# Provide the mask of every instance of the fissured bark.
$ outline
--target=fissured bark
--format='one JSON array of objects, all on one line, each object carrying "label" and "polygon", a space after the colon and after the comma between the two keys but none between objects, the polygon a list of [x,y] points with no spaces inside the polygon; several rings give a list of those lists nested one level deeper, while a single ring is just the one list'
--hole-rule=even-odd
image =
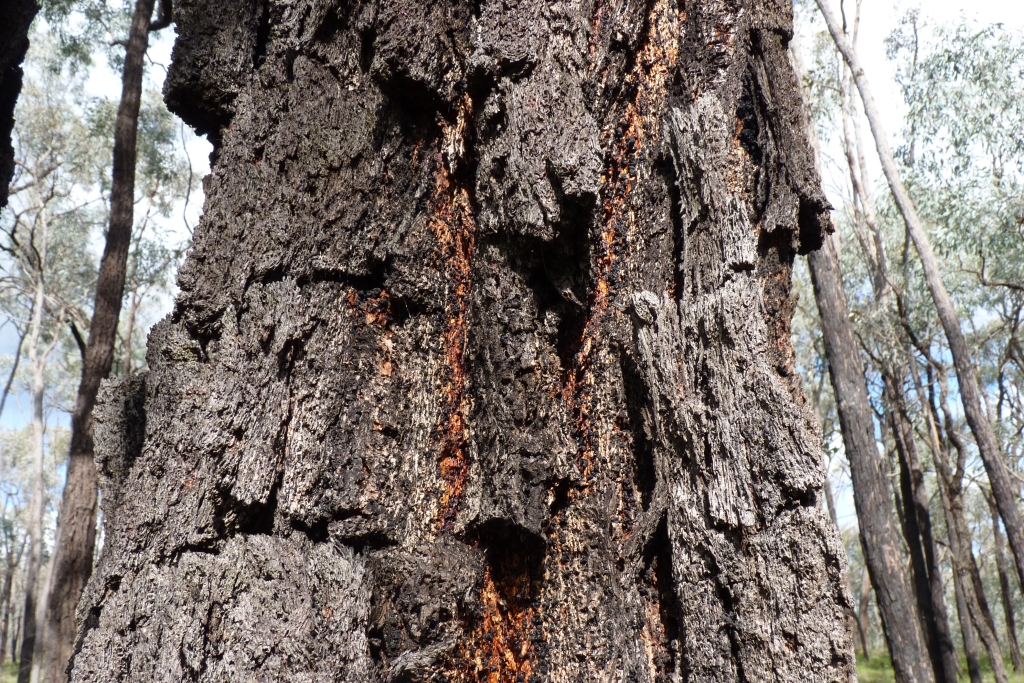
[{"label": "fissured bark", "polygon": [[182,273],[176,309],[150,336],[148,376],[106,388],[97,413],[97,442],[107,508],[107,545],[85,595],[72,680],[523,681],[848,681],[852,671],[844,551],[819,499],[824,473],[818,432],[792,367],[790,274],[794,255],[819,246],[827,209],[802,128],[796,82],[785,53],[792,20],[789,5],[770,2],[583,1],[363,2],[191,0],[176,7],[178,37],[165,95],[175,110],[217,142],[204,217]]}]

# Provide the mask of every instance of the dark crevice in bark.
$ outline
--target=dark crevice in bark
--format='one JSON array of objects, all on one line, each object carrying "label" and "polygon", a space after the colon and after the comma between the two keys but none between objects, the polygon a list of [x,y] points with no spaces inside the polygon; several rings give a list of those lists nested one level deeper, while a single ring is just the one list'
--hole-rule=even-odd
[{"label": "dark crevice in bark", "polygon": [[553,526],[559,516],[571,503],[571,498],[570,493],[573,489],[573,482],[564,479],[554,482],[551,488],[552,496],[552,502],[549,508],[547,524],[549,529]]},{"label": "dark crevice in bark", "polygon": [[377,36],[376,30],[371,26],[360,32],[360,48],[359,61],[360,67],[364,73],[369,73],[375,54],[375,43]]},{"label": "dark crevice in bark", "polygon": [[667,518],[663,517],[644,552],[644,560],[646,571],[646,579],[653,588],[662,643],[651,643],[654,651],[660,653],[654,657],[657,670],[656,679],[651,683],[668,683],[675,680],[674,674],[679,667],[679,642],[682,632],[680,606],[672,573],[672,548],[668,532]]},{"label": "dark crevice in bark", "polygon": [[648,390],[641,371],[632,357],[622,350],[619,354],[621,372],[623,377],[625,393],[625,405],[632,437],[634,461],[633,468],[634,483],[640,495],[642,510],[648,510],[657,485],[657,474],[655,460],[655,444],[649,439],[647,421],[643,413],[648,400]]},{"label": "dark crevice in bark", "polygon": [[[289,525],[294,529],[304,534],[314,543],[323,543],[330,541],[329,525],[332,520],[327,518],[323,518],[312,520],[308,520],[289,518]],[[343,515],[337,517],[341,519],[347,518]]]},{"label": "dark crevice in bark", "polygon": [[267,50],[270,34],[270,0],[256,0],[260,3],[258,10],[258,20],[253,57],[253,66],[258,69],[265,62],[267,55]]},{"label": "dark crevice in bark", "polygon": [[683,294],[686,283],[684,266],[686,245],[688,231],[683,219],[682,197],[679,189],[677,173],[670,156],[667,155],[659,158],[655,165],[655,169],[662,174],[668,193],[670,204],[670,215],[672,227],[672,258],[673,276],[670,294],[674,300],[678,300]]},{"label": "dark crevice in bark", "polygon": [[821,248],[825,236],[832,232],[831,222],[827,219],[828,212],[832,209],[829,205],[801,199],[798,214],[798,254],[804,255]]},{"label": "dark crevice in bark", "polygon": [[277,514],[278,495],[282,478],[278,475],[272,487],[266,502],[261,504],[254,504],[249,506],[239,505],[237,513],[240,520],[236,527],[236,533],[251,535],[272,535],[275,530],[275,521]]},{"label": "dark crevice in bark", "polygon": [[502,683],[534,680],[538,651],[542,651],[544,638],[540,618],[539,591],[543,576],[542,571],[543,549],[534,542],[518,535],[502,533],[497,537],[481,536],[485,557],[485,568],[479,591],[477,612],[464,618],[464,628],[469,637],[460,647],[454,659],[454,680],[465,681],[487,680]]},{"label": "dark crevice in bark", "polygon": [[761,144],[761,125],[759,121],[758,107],[754,95],[754,87],[752,79],[748,77],[744,82],[744,87],[738,102],[736,111],[737,125],[737,137],[742,147],[749,155],[752,162],[757,166],[761,166],[763,162],[763,150]]}]

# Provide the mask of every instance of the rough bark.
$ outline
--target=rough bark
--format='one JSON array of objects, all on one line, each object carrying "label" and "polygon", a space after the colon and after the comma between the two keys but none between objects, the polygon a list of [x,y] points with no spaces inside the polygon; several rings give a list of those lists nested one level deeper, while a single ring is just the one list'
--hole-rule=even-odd
[{"label": "rough bark", "polygon": [[982,406],[977,373],[957,314],[945,285],[926,231],[899,173],[865,74],[855,51],[846,38],[838,21],[829,7],[828,0],[816,0],[836,45],[849,66],[858,89],[875,142],[882,168],[894,200],[921,261],[926,283],[934,303],[953,358],[964,415],[974,437],[1014,556],[1019,579],[1024,587],[1024,519],[1018,505],[1018,487],[1013,483],[993,428]]},{"label": "rough bark", "polygon": [[819,500],[824,473],[818,433],[792,366],[790,273],[795,253],[819,246],[827,208],[800,123],[800,104],[785,49],[792,22],[789,6],[757,2],[546,2],[236,2],[181,2],[166,96],[171,107],[218,143],[204,211],[173,314],[151,332],[146,382],[111,387],[96,419],[109,535],[83,599],[72,681],[528,681],[848,681],[853,674],[843,547]]},{"label": "rough bark", "polygon": [[6,207],[8,199],[8,190],[14,171],[14,151],[10,140],[14,126],[14,112],[18,96],[21,90],[23,73],[21,66],[29,45],[28,35],[31,24],[40,7],[34,0],[5,0],[0,6],[0,208]]},{"label": "rough bark", "polygon": [[98,481],[94,461],[92,414],[101,380],[108,376],[112,366],[134,218],[136,156],[136,145],[144,70],[144,63],[155,0],[137,0],[126,46],[122,77],[122,94],[115,124],[109,223],[98,275],[92,317],[82,365],[82,374],[71,419],[71,443],[55,548],[52,582],[46,612],[44,639],[46,645],[44,681],[66,681],[66,669],[74,648],[77,604],[92,572],[95,550]]},{"label": "rough bark", "polygon": [[892,495],[882,461],[878,454],[868,394],[844,294],[839,262],[830,237],[821,250],[811,254],[808,259],[817,304],[822,324],[822,332],[847,458],[849,464],[862,543],[897,680],[922,682],[935,680],[913,586],[904,566],[899,544],[899,533],[891,505]]}]

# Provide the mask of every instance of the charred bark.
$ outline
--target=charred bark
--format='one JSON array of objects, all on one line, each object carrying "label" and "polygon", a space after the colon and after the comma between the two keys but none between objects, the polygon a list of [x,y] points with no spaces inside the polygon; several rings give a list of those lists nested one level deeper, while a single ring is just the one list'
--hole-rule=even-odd
[{"label": "charred bark", "polygon": [[97,417],[108,535],[99,566],[84,595],[71,680],[569,681],[605,678],[636,681],[848,681],[853,667],[843,547],[819,500],[824,473],[817,430],[794,371],[789,332],[792,259],[820,244],[827,208],[800,123],[800,103],[785,51],[792,20],[788,7],[762,2],[548,2],[356,3],[191,1],[177,7],[178,37],[165,93],[170,106],[217,144],[204,216],[183,271],[174,313],[151,333],[146,382],[110,387]]},{"label": "charred bark", "polygon": [[39,5],[33,0],[6,0],[0,8],[0,209],[7,205],[9,185],[14,174],[14,151],[10,140],[14,126],[14,113],[17,100],[21,90],[23,73],[21,66],[29,46],[28,34],[31,24],[39,9]]}]

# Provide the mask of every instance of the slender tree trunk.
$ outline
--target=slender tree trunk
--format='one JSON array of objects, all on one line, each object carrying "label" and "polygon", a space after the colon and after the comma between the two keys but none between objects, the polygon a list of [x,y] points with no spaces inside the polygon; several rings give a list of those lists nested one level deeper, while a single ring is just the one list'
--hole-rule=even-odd
[{"label": "slender tree trunk", "polygon": [[1005,557],[1003,540],[998,512],[993,501],[989,498],[989,504],[992,512],[994,549],[1000,587],[1000,592],[1008,643],[1015,672],[1020,673],[1022,668],[1021,657],[1016,631],[1015,618],[1013,607],[1011,582]]},{"label": "slender tree trunk", "polygon": [[137,133],[146,53],[155,0],[137,0],[128,38],[122,77],[122,94],[115,124],[109,224],[97,281],[93,312],[82,367],[82,375],[71,419],[71,440],[66,480],[58,525],[60,542],[55,549],[53,581],[46,618],[46,642],[45,681],[66,681],[66,669],[73,650],[76,627],[76,609],[83,590],[92,573],[95,548],[98,483],[94,460],[93,425],[92,414],[100,382],[109,375],[113,360],[118,323],[124,291],[126,265],[131,242],[134,207]]},{"label": "slender tree trunk", "polygon": [[8,190],[14,171],[14,152],[11,141],[14,124],[14,111],[21,88],[23,74],[21,66],[29,45],[28,35],[31,24],[40,6],[33,0],[5,0],[0,5],[0,208],[6,207],[8,199]]},{"label": "slender tree trunk", "polygon": [[[822,326],[822,332],[847,458],[849,462],[865,563],[876,591],[876,599],[896,675],[899,681],[934,681],[933,666],[929,665],[927,641],[911,586],[902,567],[897,531],[890,504],[891,491],[878,454],[869,399],[847,306],[835,237],[829,236],[821,249],[809,255],[808,262]],[[804,121],[816,155],[818,151],[816,130],[806,115]],[[803,72],[802,59],[796,46],[791,46],[790,56],[799,72]]]},{"label": "slender tree trunk", "polygon": [[10,644],[12,662],[16,664],[18,663],[17,654],[17,647],[20,642],[22,620],[21,615],[18,611],[17,605],[14,605],[12,612],[12,623],[14,627],[12,633]]},{"label": "slender tree trunk", "polygon": [[249,3],[181,3],[166,96],[171,107],[218,142],[203,219],[183,271],[175,313],[151,332],[146,378],[110,384],[97,406],[97,454],[104,485],[105,545],[80,607],[84,616],[71,667],[72,681],[564,681],[568,680],[846,682],[854,675],[843,547],[819,501],[824,473],[818,433],[799,386],[790,343],[791,269],[796,253],[819,246],[828,211],[799,121],[801,104],[785,47],[791,16],[775,4],[575,1],[331,3],[319,0]]},{"label": "slender tree trunk", "polygon": [[[972,637],[974,632],[978,635],[989,654],[997,683],[1003,683],[1008,679],[994,627],[986,618],[986,611],[982,609],[981,601],[985,593],[980,593],[972,575],[973,555],[970,536],[963,514],[962,485],[966,455],[965,449],[952,427],[952,422],[947,408],[945,420],[947,440],[954,445],[958,453],[956,471],[951,469],[945,456],[946,448],[936,452],[935,458],[941,495],[947,522],[948,539],[954,578],[958,582],[960,593],[958,597],[958,611],[965,610],[960,617],[962,630],[973,626]],[[969,634],[964,630],[965,648]]]},{"label": "slender tree trunk", "polygon": [[866,661],[870,659],[870,652],[868,639],[870,630],[869,616],[871,589],[870,573],[865,565],[862,576],[861,588],[858,603],[858,628],[860,636],[862,648],[862,653]]},{"label": "slender tree trunk", "polygon": [[902,388],[890,372],[884,376],[884,391],[889,404],[888,421],[895,443],[900,465],[902,497],[905,513],[905,539],[910,552],[919,608],[928,637],[929,649],[938,680],[950,683],[957,683],[957,657],[950,630],[945,601],[945,594],[935,541],[932,530],[929,499],[912,426],[906,411],[906,403]]},{"label": "slender tree trunk", "polygon": [[[978,644],[972,624],[965,596],[965,588],[960,573],[956,570],[955,560],[950,559],[953,566],[952,574],[958,615],[967,663],[969,676],[971,683],[982,683],[982,678]],[[947,494],[943,491],[939,493],[943,499],[944,507],[948,508]]]},{"label": "slender tree trunk", "polygon": [[10,643],[11,660],[16,665],[18,661],[17,656],[17,646],[20,642],[20,635],[21,617],[16,604],[12,606],[12,616],[11,621],[13,626]]},{"label": "slender tree trunk", "polygon": [[[38,579],[41,562],[43,519],[45,506],[43,485],[44,443],[45,354],[40,353],[43,313],[45,305],[45,287],[41,269],[45,259],[45,245],[39,259],[29,336],[28,357],[31,371],[32,431],[31,451],[33,456],[33,470],[30,501],[27,518],[28,552],[25,569],[23,621],[17,683],[30,683],[37,633],[37,605]],[[41,244],[46,245],[45,219]]]},{"label": "slender tree trunk", "polygon": [[950,493],[947,520],[950,526],[949,531],[950,550],[953,558],[953,568],[959,578],[970,620],[989,655],[997,683],[1005,683],[1008,679],[1000,648],[993,629],[986,619],[984,611],[980,603],[980,597],[972,579],[971,565],[974,561],[970,546],[970,537],[966,530],[966,525],[963,519],[962,501],[959,495]]},{"label": "slender tree trunk", "polygon": [[915,593],[900,556],[897,522],[892,513],[890,488],[876,446],[873,418],[844,294],[839,264],[831,239],[827,239],[823,248],[811,254],[808,259],[816,299],[822,323],[822,332],[853,485],[855,505],[865,554],[897,680],[922,682],[935,680]]},{"label": "slender tree trunk", "polygon": [[[979,612],[979,617],[982,621],[984,626],[982,630],[989,635],[991,642],[998,646],[997,632],[994,618],[990,609],[974,551],[970,529],[961,509],[960,513],[961,519],[961,536],[965,541],[964,546],[966,563],[977,600]],[[1000,648],[1000,659],[1002,662],[1002,653]]]},{"label": "slender tree trunk", "polygon": [[839,23],[829,7],[828,0],[816,0],[836,45],[852,71],[877,148],[882,167],[894,199],[921,260],[926,282],[948,342],[958,379],[959,392],[967,422],[975,438],[1014,557],[1019,579],[1024,586],[1024,521],[1017,503],[1017,487],[1013,484],[993,429],[982,407],[976,371],[954,307],[942,280],[941,273],[926,232],[900,176],[868,83],[855,51],[846,39]]},{"label": "slender tree trunk", "polygon": [[2,610],[2,622],[0,622],[0,669],[2,669],[6,660],[7,654],[7,641],[9,634],[9,630],[11,613],[11,602],[14,571],[15,567],[9,565],[5,570],[2,592],[0,592],[0,610]]}]

